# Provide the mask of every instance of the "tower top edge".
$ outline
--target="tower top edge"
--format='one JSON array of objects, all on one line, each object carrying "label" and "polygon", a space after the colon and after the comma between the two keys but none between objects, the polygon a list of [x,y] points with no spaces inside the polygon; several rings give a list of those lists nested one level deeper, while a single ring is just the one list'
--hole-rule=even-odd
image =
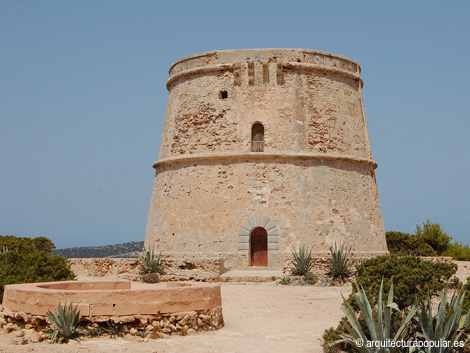
[{"label": "tower top edge", "polygon": [[182,70],[190,68],[201,67],[211,65],[226,64],[249,61],[266,61],[299,62],[312,61],[315,57],[341,61],[352,66],[350,70],[360,74],[361,70],[359,63],[347,57],[327,52],[317,50],[296,48],[266,48],[262,49],[244,49],[222,50],[217,50],[199,53],[184,57],[179,59],[172,64],[169,69],[170,76]]}]

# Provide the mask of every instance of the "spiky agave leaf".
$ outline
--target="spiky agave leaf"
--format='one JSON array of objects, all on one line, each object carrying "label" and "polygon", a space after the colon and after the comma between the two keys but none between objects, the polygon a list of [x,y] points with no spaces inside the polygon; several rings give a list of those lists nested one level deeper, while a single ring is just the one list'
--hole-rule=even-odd
[{"label": "spiky agave leaf", "polygon": [[[433,315],[431,299],[428,292],[428,300],[422,305],[422,309],[419,317],[422,330],[426,340],[431,341],[448,341],[452,342],[463,341],[467,344],[470,344],[470,339],[466,333],[470,327],[470,311],[463,315],[462,312],[465,295],[463,290],[453,294],[450,303],[447,303],[447,287],[443,292],[436,316]],[[454,347],[450,345],[447,347],[424,347],[423,351],[430,353],[449,353],[453,352]]]},{"label": "spiky agave leaf", "polygon": [[143,255],[144,256],[141,256],[142,265],[141,263],[142,269],[145,273],[156,273],[163,274],[165,267],[162,262],[161,259],[161,251],[159,254],[157,258],[155,260],[154,252],[154,248],[152,245],[148,250],[144,248]]},{"label": "spiky agave leaf", "polygon": [[342,279],[347,278],[350,276],[349,266],[350,268],[349,257],[350,257],[351,247],[345,250],[344,245],[345,244],[341,244],[339,248],[335,242],[334,247],[330,247],[330,252],[331,256],[328,265],[329,270],[328,274],[334,278],[338,278]]},{"label": "spiky agave leaf", "polygon": [[47,312],[47,316],[54,328],[53,330],[43,331],[46,333],[51,334],[51,342],[55,342],[58,338],[62,338],[66,341],[76,335],[79,321],[78,304],[74,307],[71,302],[67,307],[67,301],[63,307],[59,301],[57,312],[53,314],[49,309]]},{"label": "spiky agave leaf", "polygon": [[310,271],[313,266],[313,260],[311,255],[311,251],[307,246],[301,245],[303,246],[299,246],[299,251],[292,250],[292,255],[291,264],[293,268],[292,274],[302,276],[306,274]]},{"label": "spiky agave leaf", "polygon": [[[391,351],[393,350],[386,347],[375,348],[377,347],[368,347],[367,341],[386,341],[391,339],[390,334],[392,322],[392,310],[399,311],[397,304],[393,302],[393,283],[392,281],[386,304],[383,301],[383,280],[382,278],[378,299],[377,315],[374,315],[374,311],[371,306],[364,289],[355,283],[357,291],[356,296],[356,300],[361,313],[365,320],[367,328],[370,334],[370,338],[365,335],[355,311],[349,303],[343,298],[343,304],[341,309],[346,316],[348,323],[344,325],[351,337],[344,336],[342,340],[337,341],[334,343],[346,342],[351,344],[362,353],[382,353]],[[392,340],[400,340],[408,324],[416,313],[417,307],[415,303],[395,335]],[[360,338],[364,344],[361,346],[356,345],[356,340]]]}]

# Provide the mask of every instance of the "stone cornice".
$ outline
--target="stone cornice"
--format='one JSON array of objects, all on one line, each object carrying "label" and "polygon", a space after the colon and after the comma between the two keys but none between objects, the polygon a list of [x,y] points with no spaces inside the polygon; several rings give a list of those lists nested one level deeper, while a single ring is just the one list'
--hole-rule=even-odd
[{"label": "stone cornice", "polygon": [[[319,65],[308,63],[284,62],[286,63],[279,62],[276,64],[284,69],[289,69],[316,72],[324,72],[359,81],[362,87],[365,85],[359,73],[354,73],[346,70],[334,67],[330,67],[323,65]],[[232,71],[240,68],[241,64],[239,63],[228,63],[226,64],[218,64],[198,67],[182,71],[171,75],[166,84],[167,89],[170,90],[171,86],[177,81],[184,78],[201,74],[222,71]]]},{"label": "stone cornice", "polygon": [[364,83],[362,79],[359,74],[348,71],[343,69],[314,64],[306,63],[287,62],[283,64],[283,68],[297,70],[317,72],[322,72],[329,73],[340,76],[355,80],[357,80],[361,83],[361,87],[363,87]]},{"label": "stone cornice", "polygon": [[217,64],[215,65],[203,66],[191,69],[185,70],[175,74],[171,75],[166,84],[167,89],[170,90],[171,85],[176,81],[183,78],[200,74],[215,72],[220,71],[227,71],[232,70],[236,67],[239,67],[239,64]]},{"label": "stone cornice", "polygon": [[152,166],[156,169],[159,167],[172,164],[191,162],[236,160],[244,159],[249,160],[262,160],[266,162],[271,162],[275,160],[314,160],[337,161],[341,161],[353,163],[366,164],[371,165],[373,169],[377,168],[377,163],[370,159],[360,158],[351,156],[335,154],[294,153],[275,153],[257,152],[237,153],[230,152],[226,153],[212,153],[185,155],[167,158],[154,162]]}]

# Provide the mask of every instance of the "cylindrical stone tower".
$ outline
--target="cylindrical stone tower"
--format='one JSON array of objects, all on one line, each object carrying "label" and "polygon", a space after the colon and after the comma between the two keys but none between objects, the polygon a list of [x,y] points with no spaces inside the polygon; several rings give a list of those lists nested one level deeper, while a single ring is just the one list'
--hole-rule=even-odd
[{"label": "cylindrical stone tower", "polygon": [[158,161],[153,164],[156,172],[145,242],[146,247],[153,246],[165,255],[176,258],[222,258],[228,268],[246,268],[252,266],[279,268],[299,245],[308,245],[316,256],[324,256],[335,242],[351,246],[354,256],[369,256],[387,253],[384,228],[374,173],[377,164],[372,159],[361,91],[363,85],[359,64],[345,57],[323,52],[300,49],[251,49],[207,52],[180,59],[171,66],[167,85],[169,96]]}]

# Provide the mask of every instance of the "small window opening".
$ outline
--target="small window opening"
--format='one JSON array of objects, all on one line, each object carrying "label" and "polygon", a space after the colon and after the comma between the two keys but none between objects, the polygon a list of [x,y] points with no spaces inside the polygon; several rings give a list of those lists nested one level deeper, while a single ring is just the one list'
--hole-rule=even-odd
[{"label": "small window opening", "polygon": [[228,97],[228,92],[223,90],[224,91],[220,91],[220,93],[219,97],[222,99],[227,99]]},{"label": "small window opening", "polygon": [[254,123],[252,127],[252,132],[251,151],[254,152],[263,152],[264,150],[264,126],[260,123]]}]

